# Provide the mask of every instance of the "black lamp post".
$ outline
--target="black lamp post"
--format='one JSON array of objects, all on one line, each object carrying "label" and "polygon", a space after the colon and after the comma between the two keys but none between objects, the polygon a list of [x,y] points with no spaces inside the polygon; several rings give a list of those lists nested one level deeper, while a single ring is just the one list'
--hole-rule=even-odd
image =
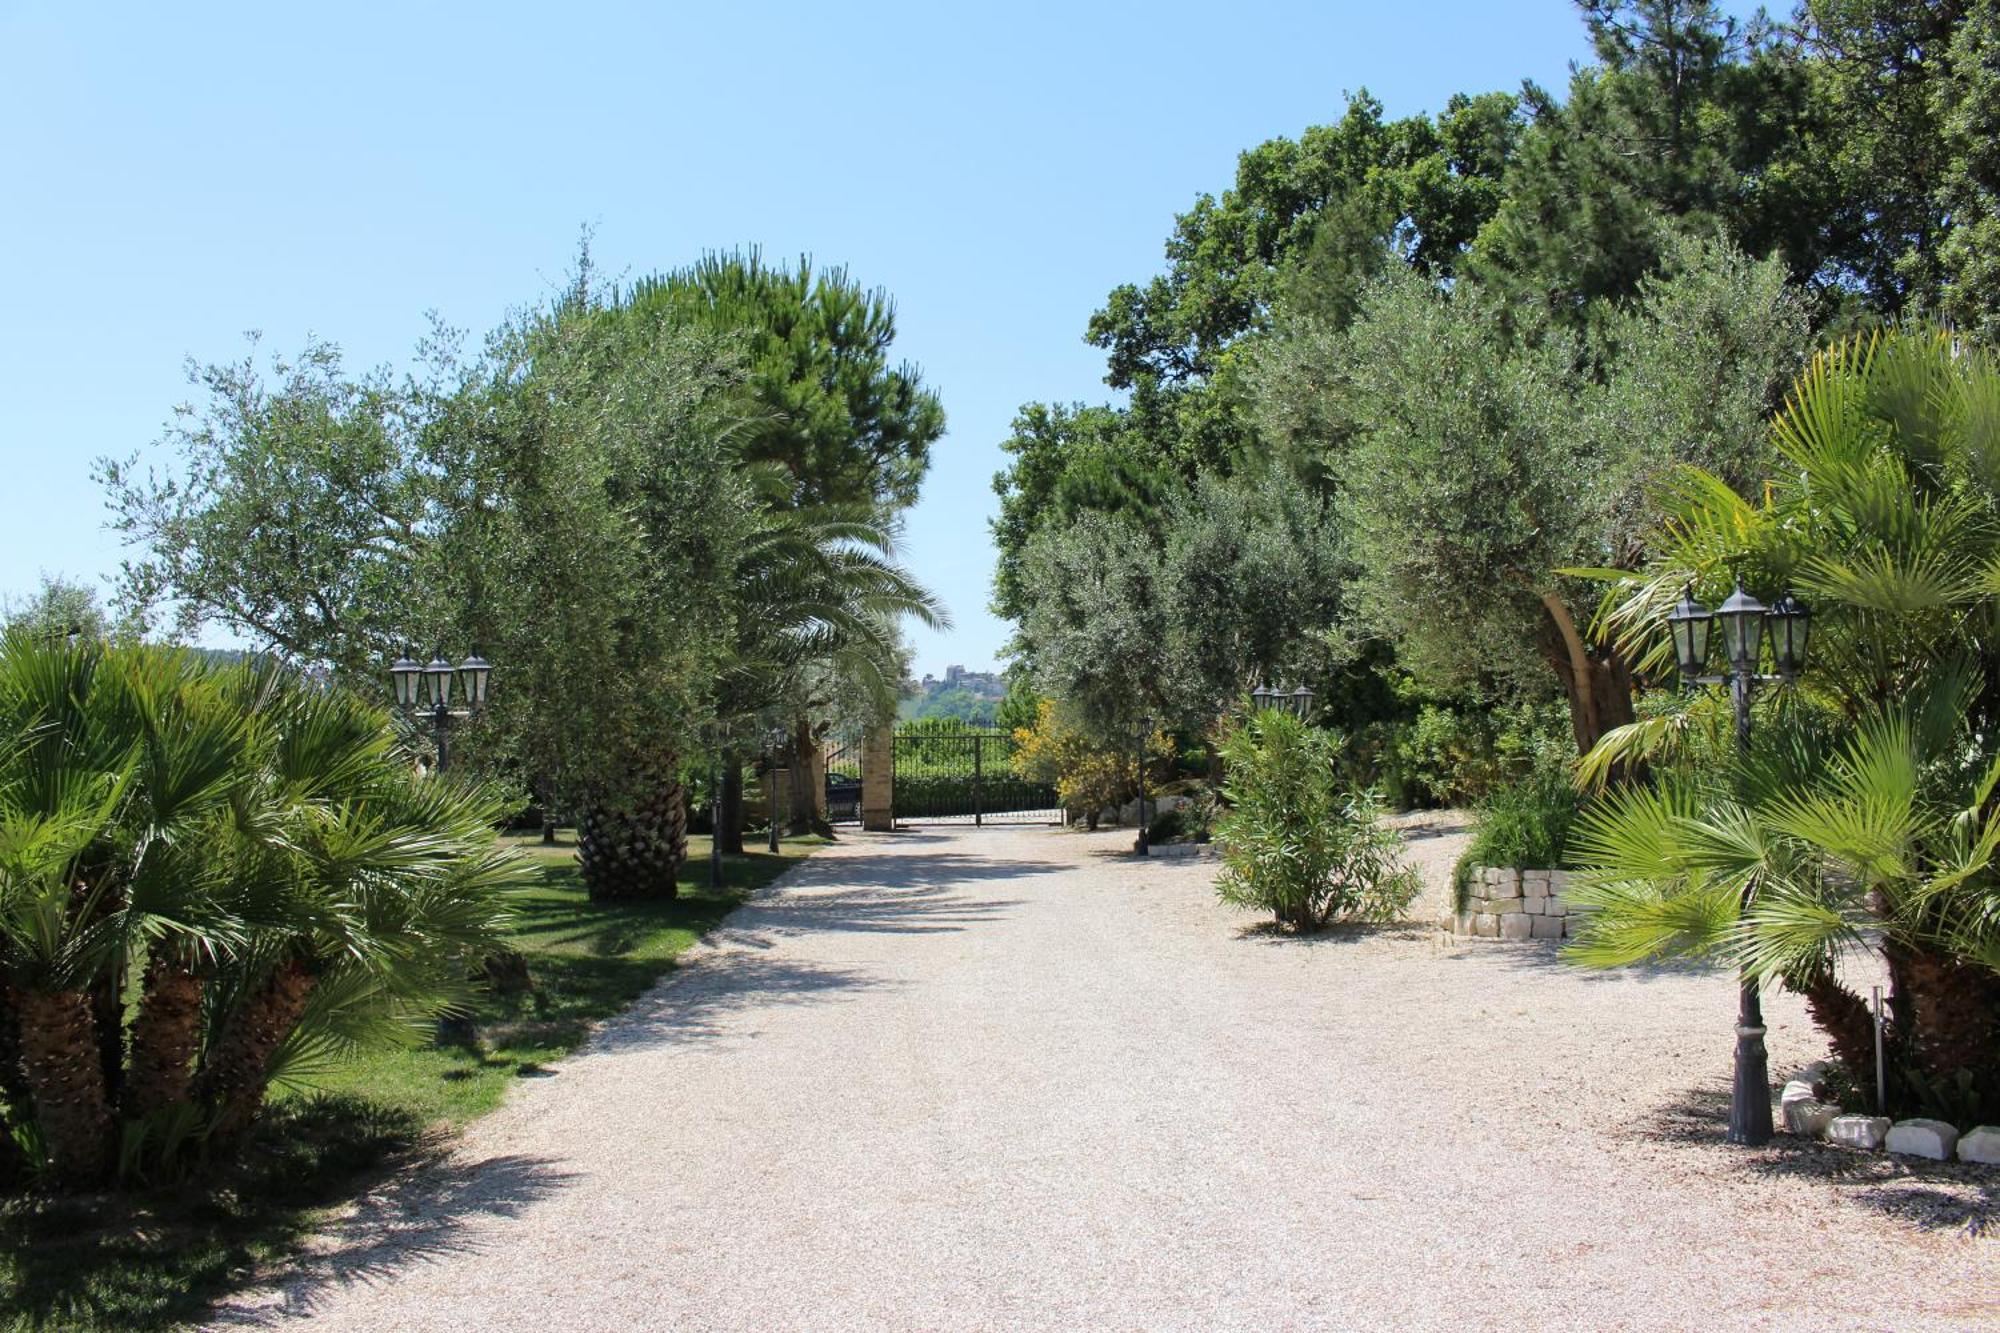
[{"label": "black lamp post", "polygon": [[1137,833],[1133,851],[1139,856],[1150,856],[1145,778],[1146,746],[1153,727],[1151,718],[1142,716],[1138,721],[1135,740],[1137,789]]},{"label": "black lamp post", "polygon": [[[479,715],[486,706],[492,666],[476,652],[455,667],[438,653],[428,665],[415,662],[406,646],[390,668],[397,706],[412,717],[426,713],[432,722],[440,772],[445,768],[448,757],[447,733],[454,720]],[[452,708],[452,693],[455,680],[466,706],[458,709]]]},{"label": "black lamp post", "polygon": [[790,741],[790,731],[778,726],[768,733],[766,747],[765,778],[769,797],[770,827],[768,833],[768,851],[773,854],[780,852],[781,821],[784,813],[782,796],[783,786],[779,781],[779,758],[783,749]]},{"label": "black lamp post", "polygon": [[718,724],[709,724],[703,728],[704,747],[709,753],[709,787],[711,820],[709,868],[709,884],[712,889],[719,889],[722,883],[722,854],[721,841],[723,813],[721,803],[721,754],[726,734],[725,728]]},{"label": "black lamp post", "polygon": [[[1742,588],[1740,580],[1729,598],[1714,613],[1694,601],[1691,588],[1666,617],[1683,686],[1726,684],[1730,687],[1738,751],[1748,750],[1753,696],[1758,684],[1795,682],[1804,662],[1811,614],[1789,592],[1768,609]],[[1773,1129],[1759,984],[1745,968],[1740,976],[1737,1032],[1728,1141],[1754,1146],[1769,1142]],[[1704,675],[1712,625],[1721,625],[1726,671],[1722,676]],[[1776,674],[1758,674],[1766,632],[1770,638]]]}]

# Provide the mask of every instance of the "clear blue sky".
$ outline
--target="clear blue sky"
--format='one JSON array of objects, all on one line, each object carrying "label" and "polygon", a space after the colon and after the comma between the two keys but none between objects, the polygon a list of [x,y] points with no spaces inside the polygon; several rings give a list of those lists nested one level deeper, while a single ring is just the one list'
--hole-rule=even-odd
[{"label": "clear blue sky", "polygon": [[895,294],[903,352],[942,394],[951,424],[908,530],[907,558],[950,604],[955,631],[917,636],[917,672],[991,665],[1007,631],[989,615],[991,479],[1013,411],[1026,400],[1104,400],[1101,354],[1080,340],[1085,321],[1112,285],[1156,272],[1174,213],[1229,184],[1240,149],[1339,117],[1345,92],[1367,87],[1395,114],[1439,107],[1452,92],[1515,87],[1525,75],[1559,87],[1587,41],[1568,0],[1431,0],[1423,4],[764,4],[34,5],[0,2],[0,596],[30,592],[43,571],[94,580],[114,570],[121,553],[88,472],[92,458],[146,449],[186,390],[183,360],[240,356],[244,330],[263,330],[266,350],[295,350],[310,332],[340,343],[356,366],[404,358],[432,310],[476,332],[558,285],[587,224],[601,272],[631,275],[684,263],[706,249],[756,243],[778,256],[807,251]]}]

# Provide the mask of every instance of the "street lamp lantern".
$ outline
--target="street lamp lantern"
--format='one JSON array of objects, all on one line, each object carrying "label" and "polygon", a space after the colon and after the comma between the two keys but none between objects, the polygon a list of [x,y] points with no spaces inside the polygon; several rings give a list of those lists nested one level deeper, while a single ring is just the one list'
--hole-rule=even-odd
[{"label": "street lamp lantern", "polygon": [[390,669],[397,705],[406,710],[413,709],[419,704],[422,685],[423,667],[409,655],[409,650],[406,645],[401,654],[391,665]]},{"label": "street lamp lantern", "polygon": [[1289,705],[1295,716],[1303,720],[1311,716],[1315,693],[1311,688],[1301,683],[1288,694]]},{"label": "street lamp lantern", "polygon": [[1794,681],[1805,665],[1810,612],[1788,591],[1771,609],[1768,616],[1775,664],[1779,675],[1788,681]]},{"label": "street lamp lantern", "polygon": [[1710,632],[1712,625],[1712,612],[1694,600],[1691,587],[1668,615],[1667,619],[1678,668],[1684,682],[1691,685],[1699,679],[1706,665]]},{"label": "street lamp lantern", "polygon": [[458,669],[462,695],[468,706],[474,709],[483,708],[487,701],[487,693],[492,667],[475,649],[474,653],[459,665]]},{"label": "street lamp lantern", "polygon": [[1251,693],[1253,708],[1259,711],[1274,707],[1280,693],[1267,684],[1260,683]]},{"label": "street lamp lantern", "polygon": [[439,653],[424,669],[426,684],[426,701],[436,708],[444,708],[449,706],[455,668]]},{"label": "street lamp lantern", "polygon": [[1724,652],[1733,675],[1741,677],[1754,676],[1760,660],[1767,608],[1743,589],[1739,581],[1730,597],[1718,608],[1715,618],[1721,622]]}]

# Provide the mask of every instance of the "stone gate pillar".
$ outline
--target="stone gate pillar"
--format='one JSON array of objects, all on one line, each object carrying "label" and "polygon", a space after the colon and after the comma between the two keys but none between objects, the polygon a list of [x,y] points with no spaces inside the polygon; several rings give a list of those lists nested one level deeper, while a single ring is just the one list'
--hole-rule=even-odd
[{"label": "stone gate pillar", "polygon": [[863,764],[862,822],[864,829],[872,831],[893,831],[894,732],[893,724],[869,727],[863,735]]}]

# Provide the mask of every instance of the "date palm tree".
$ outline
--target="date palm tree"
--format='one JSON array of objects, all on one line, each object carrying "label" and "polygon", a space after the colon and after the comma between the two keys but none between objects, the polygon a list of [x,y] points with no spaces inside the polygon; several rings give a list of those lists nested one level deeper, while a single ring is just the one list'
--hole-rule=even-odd
[{"label": "date palm tree", "polygon": [[758,526],[745,547],[735,584],[738,631],[735,653],[721,683],[720,711],[725,718],[761,717],[783,725],[790,737],[794,790],[788,803],[795,831],[804,832],[814,817],[816,758],[825,734],[825,713],[840,693],[853,694],[875,714],[892,713],[905,669],[900,623],[907,616],[932,629],[949,628],[950,619],[941,602],[898,558],[896,523],[877,505],[825,503],[799,508],[787,504],[788,473],[769,466],[751,470],[762,504]]},{"label": "date palm tree", "polygon": [[1944,335],[1909,332],[1857,338],[1825,350],[1799,380],[1772,426],[1778,466],[1764,496],[1747,500],[1707,473],[1687,472],[1668,498],[1655,561],[1613,588],[1604,619],[1638,660],[1657,671],[1668,659],[1660,619],[1688,585],[1718,596],[1734,577],[1773,596],[1792,588],[1813,607],[1813,658],[1798,691],[1766,691],[1753,750],[1736,757],[1715,698],[1692,695],[1606,737],[1582,765],[1591,781],[1635,760],[1651,765],[1653,784],[1612,790],[1582,820],[1572,842],[1587,873],[1573,896],[1596,911],[1571,955],[1605,966],[1674,953],[1716,954],[1801,991],[1841,1059],[1858,1070],[1872,1065],[1873,1019],[1841,966],[1856,950],[1876,953],[1892,982],[1888,1039],[1899,1076],[1895,1104],[2000,1108],[2000,618],[2000,370],[1989,353]]}]

